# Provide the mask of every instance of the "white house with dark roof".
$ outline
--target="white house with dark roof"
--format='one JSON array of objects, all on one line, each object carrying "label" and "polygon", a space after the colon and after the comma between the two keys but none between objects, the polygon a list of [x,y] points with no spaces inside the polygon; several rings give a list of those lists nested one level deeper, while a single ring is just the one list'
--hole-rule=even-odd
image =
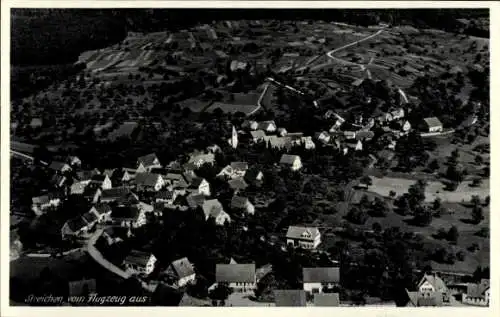
[{"label": "white house with dark roof", "polygon": [[192,166],[195,169],[200,168],[202,165],[207,164],[211,164],[213,165],[215,161],[215,155],[212,153],[204,153],[196,152],[191,154],[189,160],[185,166],[186,167]]},{"label": "white house with dark roof", "polygon": [[490,279],[483,279],[478,283],[467,283],[467,292],[462,295],[462,303],[469,305],[480,306],[489,306],[490,298]]},{"label": "white house with dark roof", "polygon": [[149,275],[154,270],[157,259],[152,253],[145,252],[136,250],[132,250],[123,261],[123,265],[127,272],[134,274],[144,274]]},{"label": "white house with dark roof", "polygon": [[258,122],[251,120],[245,120],[242,124],[242,128],[244,129],[253,130],[257,130],[259,125]]},{"label": "white house with dark roof", "polygon": [[206,221],[210,218],[214,218],[216,224],[219,225],[223,225],[227,222],[230,222],[231,220],[230,216],[223,210],[223,207],[221,203],[216,199],[213,199],[209,200],[205,200],[201,206],[205,216]]},{"label": "white house with dark roof", "polygon": [[40,215],[50,208],[54,208],[59,206],[61,202],[61,196],[57,194],[49,193],[49,194],[36,197],[32,197],[32,208],[33,212],[37,215]]},{"label": "white house with dark roof", "polygon": [[283,154],[280,160],[280,165],[282,165],[286,166],[292,170],[292,171],[296,171],[302,168],[302,164],[300,156],[296,155]]},{"label": "white house with dark roof", "polygon": [[137,191],[158,191],[163,187],[165,183],[161,175],[146,172],[146,173],[137,173],[133,181],[133,182],[136,187]]},{"label": "white house with dark roof", "polygon": [[170,205],[174,203],[174,202],[177,197],[177,191],[173,190],[160,190],[162,191],[158,191],[155,195],[155,202],[159,203],[170,204]]},{"label": "white house with dark roof", "polygon": [[306,293],[313,294],[319,293],[323,293],[323,287],[329,288],[335,287],[340,284],[340,271],[339,267],[304,267],[303,270],[303,288]]},{"label": "white house with dark roof", "polygon": [[167,268],[164,273],[167,277],[172,283],[174,285],[178,287],[182,287],[190,283],[194,282],[196,278],[196,274],[194,268],[194,267],[187,257],[183,257],[172,262]]},{"label": "white house with dark roof", "polygon": [[89,186],[94,186],[99,187],[102,189],[110,189],[112,188],[112,184],[111,180],[109,176],[104,174],[99,174],[101,175],[96,175],[92,176]]},{"label": "white house with dark roof", "polygon": [[270,120],[266,121],[264,121],[258,122],[258,130],[262,130],[269,133],[276,132],[277,128],[276,124],[274,121]]},{"label": "white house with dark roof", "polygon": [[98,223],[102,223],[107,221],[111,219],[111,215],[112,211],[111,207],[107,204],[103,203],[99,203],[91,207],[91,208],[88,213],[93,213],[97,218]]},{"label": "white house with dark roof", "polygon": [[244,162],[231,162],[231,163],[222,169],[217,176],[220,177],[227,177],[233,179],[233,178],[244,177],[246,172],[248,169],[248,163]]},{"label": "white house with dark roof", "polygon": [[216,283],[223,284],[227,284],[229,287],[238,292],[253,292],[256,286],[256,271],[255,264],[251,263],[252,264],[216,264]]},{"label": "white house with dark roof", "polygon": [[121,204],[128,201],[132,201],[136,202],[138,201],[138,197],[130,190],[130,188],[121,186],[123,187],[115,187],[110,189],[104,190],[103,190],[101,195],[100,200],[103,203],[107,203],[116,202],[119,204]]},{"label": "white house with dark roof", "polygon": [[210,196],[211,194],[210,189],[210,185],[204,178],[196,177],[194,178],[193,178],[190,185],[188,186],[187,191],[191,193],[200,194],[202,194],[206,196]]},{"label": "white house with dark roof", "polygon": [[158,158],[155,153],[151,153],[146,155],[142,156],[137,159],[137,168],[141,165],[147,170],[145,171],[149,171],[153,168],[161,168],[162,166]]},{"label": "white house with dark roof", "polygon": [[232,197],[231,204],[231,209],[235,210],[239,210],[243,211],[248,214],[252,214],[252,216],[255,212],[255,208],[254,205],[250,202],[248,198],[246,197],[236,195]]},{"label": "white house with dark roof", "polygon": [[449,301],[449,291],[446,285],[442,279],[436,274],[424,274],[424,275],[418,284],[417,289],[419,296],[424,297],[436,296],[432,294],[440,294],[442,298],[442,301],[447,302]]},{"label": "white house with dark roof", "polygon": [[258,142],[262,140],[266,137],[266,133],[262,130],[258,130],[254,131],[250,131],[250,136],[252,141],[254,142]]},{"label": "white house with dark roof", "polygon": [[330,143],[331,137],[329,133],[325,131],[322,131],[320,132],[315,133],[315,137],[318,141],[323,143],[324,144]]},{"label": "white house with dark roof", "polygon": [[54,161],[49,165],[49,169],[59,173],[64,173],[68,171],[71,171],[71,168],[69,164],[62,162],[56,161]]},{"label": "white house with dark roof", "polygon": [[426,131],[430,133],[437,132],[442,132],[443,130],[443,126],[440,120],[436,117],[429,117],[424,119],[423,118],[422,126]]},{"label": "white house with dark roof", "polygon": [[289,226],[286,236],[287,245],[295,247],[300,247],[304,249],[316,249],[321,242],[321,235],[318,229],[315,227]]},{"label": "white house with dark roof", "polygon": [[73,195],[82,195],[85,191],[85,189],[87,185],[86,183],[77,181],[75,180],[71,186],[70,187],[70,194]]},{"label": "white house with dark roof", "polygon": [[81,160],[76,156],[69,156],[66,158],[66,162],[71,166],[69,167],[77,167],[81,166]]}]

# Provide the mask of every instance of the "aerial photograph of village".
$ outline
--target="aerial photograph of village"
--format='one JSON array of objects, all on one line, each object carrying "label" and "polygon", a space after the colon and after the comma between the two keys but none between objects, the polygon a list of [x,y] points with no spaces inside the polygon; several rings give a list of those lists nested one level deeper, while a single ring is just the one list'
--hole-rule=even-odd
[{"label": "aerial photograph of village", "polygon": [[10,243],[9,288],[10,306],[135,306],[274,307],[279,306],[489,307],[490,299],[490,9],[126,9],[14,9],[10,12]]}]

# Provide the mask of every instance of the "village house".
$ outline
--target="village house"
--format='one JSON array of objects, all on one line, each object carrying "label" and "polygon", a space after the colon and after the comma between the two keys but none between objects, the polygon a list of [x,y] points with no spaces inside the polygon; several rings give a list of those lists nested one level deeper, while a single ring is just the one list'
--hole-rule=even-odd
[{"label": "village house", "polygon": [[257,130],[259,125],[258,122],[251,120],[245,120],[242,124],[242,128],[244,129],[253,130]]},{"label": "village house", "polygon": [[356,133],[355,140],[366,141],[364,140],[369,141],[373,139],[375,135],[374,132],[370,131],[359,131]]},{"label": "village house", "polygon": [[405,112],[403,108],[398,108],[390,112],[390,114],[392,118],[392,120],[396,120],[404,118],[405,114]]},{"label": "village house", "polygon": [[389,122],[393,120],[391,113],[385,113],[377,117],[378,122],[381,124],[383,124]]},{"label": "village house", "polygon": [[156,203],[173,204],[175,200],[177,197],[177,191],[171,190],[160,190],[162,191],[158,191],[155,195],[155,201]]},{"label": "village house", "polygon": [[443,130],[443,126],[439,119],[436,117],[431,117],[423,119],[422,125],[421,125],[424,130],[430,133],[437,132],[442,132]]},{"label": "village house", "polygon": [[202,194],[206,196],[210,196],[211,192],[210,191],[210,185],[204,178],[196,177],[191,182],[187,189],[187,192],[191,193]]},{"label": "village house", "polygon": [[307,304],[306,295],[305,291],[301,290],[289,289],[284,290],[274,290],[275,305],[278,307],[305,307]]},{"label": "village house", "polygon": [[57,188],[61,188],[66,184],[67,180],[66,176],[65,176],[58,174],[54,174],[51,179],[50,182],[52,185],[53,186]]},{"label": "village house", "polygon": [[112,188],[112,184],[111,180],[107,175],[101,174],[99,175],[95,175],[92,177],[90,182],[89,185],[90,186],[98,187],[102,189],[110,189]]},{"label": "village house", "polygon": [[185,198],[187,206],[192,209],[195,209],[199,207],[202,207],[204,203],[206,200],[206,196],[205,196],[202,194],[191,194],[186,197]]},{"label": "village house", "polygon": [[62,174],[66,172],[71,171],[71,169],[70,165],[63,162],[56,161],[52,161],[48,168],[58,173]]},{"label": "village house", "polygon": [[32,209],[34,213],[38,216],[42,214],[46,211],[51,208],[55,208],[59,206],[61,202],[61,195],[54,193],[50,193],[48,194],[32,198]]},{"label": "village house", "polygon": [[237,292],[253,292],[256,286],[256,273],[255,264],[216,264],[216,283],[221,284],[225,284],[232,289]]},{"label": "village house", "polygon": [[340,300],[339,293],[316,293],[318,294],[314,294],[314,306],[317,307],[336,307],[340,306]]},{"label": "village house", "polygon": [[407,297],[408,303],[407,301],[406,307],[438,307],[443,306],[443,295],[438,292],[429,292],[424,295],[418,291],[414,292],[409,292],[411,291],[406,290]]},{"label": "village house", "polygon": [[105,203],[117,202],[118,205],[123,204],[129,202],[133,203],[138,201],[137,195],[132,192],[129,187],[116,187],[102,191],[102,194],[100,198],[100,202]]},{"label": "village house", "polygon": [[80,182],[86,185],[88,185],[94,175],[98,175],[101,173],[96,169],[92,169],[94,170],[84,170],[78,171],[76,172],[76,176]]},{"label": "village house", "polygon": [[187,164],[192,165],[194,169],[200,168],[201,166],[205,164],[209,164],[213,165],[215,161],[215,155],[212,153],[193,153],[192,155],[191,153],[189,160]]},{"label": "village house", "polygon": [[164,176],[163,177],[165,184],[169,189],[187,189],[189,185],[189,183],[188,176],[181,173],[175,173],[172,172],[168,173]]},{"label": "village house", "polygon": [[102,194],[102,189],[100,188],[94,188],[87,186],[84,192],[84,195],[85,199],[94,204],[100,201],[100,198]]},{"label": "village house", "polygon": [[137,191],[159,191],[164,185],[164,181],[161,175],[147,172],[145,173],[140,173],[136,175],[133,181],[133,183],[136,187]]},{"label": "village house", "polygon": [[76,156],[68,156],[66,159],[66,163],[70,165],[70,167],[80,167],[82,163],[80,159]]},{"label": "village house", "polygon": [[227,222],[230,222],[231,220],[230,216],[224,211],[221,203],[216,199],[212,199],[210,200],[205,200],[202,205],[202,209],[206,220],[210,218],[214,218],[216,224],[219,225],[223,225]]},{"label": "village house", "polygon": [[250,131],[250,135],[251,139],[254,143],[258,142],[265,139],[263,138],[267,137],[266,136],[265,132],[262,130],[258,130],[254,131]]},{"label": "village house", "polygon": [[112,185],[115,186],[120,186],[127,183],[132,179],[135,174],[136,173],[132,174],[127,171],[128,170],[122,169],[114,169],[111,175],[109,176],[111,180]]},{"label": "village house", "polygon": [[349,140],[344,143],[345,146],[353,150],[358,151],[362,150],[363,148],[363,142],[362,144],[361,140]]},{"label": "village house", "polygon": [[340,271],[339,267],[314,267],[310,268],[303,268],[303,288],[306,293],[310,294],[323,293],[323,288],[329,288],[338,287],[340,283]]},{"label": "village house", "polygon": [[134,274],[143,274],[148,275],[153,272],[157,259],[153,254],[146,252],[136,250],[132,250],[123,261],[123,265],[127,272]]},{"label": "village house", "polygon": [[244,180],[243,178],[236,178],[228,181],[228,184],[231,189],[236,193],[242,190],[245,190],[248,186],[248,185]]},{"label": "village house", "polygon": [[288,246],[296,247],[300,247],[304,249],[316,249],[321,242],[321,235],[318,229],[314,227],[289,226],[286,236]]},{"label": "village house", "polygon": [[280,164],[289,167],[292,171],[296,171],[302,168],[302,164],[300,156],[294,155],[283,154],[280,160]]},{"label": "village house", "polygon": [[163,273],[167,278],[169,282],[177,287],[182,287],[186,285],[194,282],[196,278],[196,275],[193,264],[189,261],[187,257],[183,257],[172,262]]},{"label": "village house", "polygon": [[111,226],[107,226],[103,231],[103,232],[101,236],[107,244],[108,246],[111,245],[122,242],[131,237],[132,235],[130,228]]},{"label": "village house", "polygon": [[356,131],[344,131],[343,134],[344,138],[347,140],[355,139],[356,137]]},{"label": "village house", "polygon": [[83,236],[89,233],[95,223],[91,221],[90,223],[85,220],[82,216],[78,216],[65,222],[61,229],[62,240],[65,240],[73,238],[78,238]]},{"label": "village house", "polygon": [[104,172],[103,170],[102,175],[106,175],[107,176],[111,179],[111,178],[113,174],[117,169],[116,168],[113,168],[109,169],[104,169]]},{"label": "village house", "polygon": [[146,155],[142,156],[137,159],[137,167],[138,167],[142,165],[148,173],[152,168],[161,168],[162,166],[158,158],[155,153],[153,153]]},{"label": "village house", "polygon": [[152,212],[153,210],[152,205],[151,208],[145,208],[140,204],[130,206],[123,206],[117,207],[112,210],[111,218],[114,224],[124,227],[136,228],[142,226],[146,224],[146,212]]},{"label": "village house", "polygon": [[108,204],[100,203],[91,207],[91,208],[88,213],[93,213],[97,218],[97,223],[102,223],[110,220],[112,211],[111,207]]},{"label": "village house", "polygon": [[254,215],[253,214],[255,213],[255,208],[253,204],[251,203],[247,197],[240,196],[234,195],[231,201],[231,209],[236,210],[244,211],[245,213]]},{"label": "village house", "polygon": [[91,212],[87,212],[82,215],[82,217],[88,225],[89,228],[94,228],[94,227],[98,222],[98,217],[95,213]]},{"label": "village house", "polygon": [[254,185],[258,185],[263,181],[264,175],[259,169],[252,167],[254,168],[250,168],[245,174],[244,178],[247,183],[256,186]]},{"label": "village house", "polygon": [[42,127],[43,123],[42,119],[40,118],[33,118],[30,122],[30,124],[28,124],[32,127],[30,128],[38,128]]},{"label": "village house", "polygon": [[87,184],[78,181],[74,181],[70,188],[70,194],[73,195],[83,195],[84,192],[87,185]]},{"label": "village house", "polygon": [[417,289],[420,296],[425,297],[431,297],[432,293],[440,294],[443,302],[449,302],[449,293],[447,288],[444,282],[440,277],[435,274],[424,274],[424,275],[418,284]]},{"label": "village house", "polygon": [[[267,148],[280,149],[284,149],[282,148],[290,149],[293,145],[292,140],[289,136],[283,137],[279,137],[275,135],[270,135],[272,136],[266,136],[262,139],[265,143]],[[300,140],[299,140],[294,143],[296,144],[300,144]]]},{"label": "village house", "polygon": [[469,283],[467,286],[467,292],[462,295],[462,303],[470,305],[481,306],[489,306],[490,298],[490,283],[489,279],[483,279],[478,283]]},{"label": "village house", "polygon": [[301,138],[300,142],[304,147],[306,150],[310,150],[315,149],[316,146],[312,139],[312,137],[308,136]]},{"label": "village house", "polygon": [[288,132],[287,131],[285,128],[278,128],[277,132],[278,136],[282,137],[286,136]]},{"label": "village house", "polygon": [[232,162],[221,170],[217,176],[220,177],[227,177],[231,179],[235,178],[244,177],[246,172],[248,169],[248,163],[244,162]]},{"label": "village house", "polygon": [[324,144],[326,144],[330,142],[331,138],[330,134],[324,131],[320,132],[315,133],[315,137],[316,139]]}]

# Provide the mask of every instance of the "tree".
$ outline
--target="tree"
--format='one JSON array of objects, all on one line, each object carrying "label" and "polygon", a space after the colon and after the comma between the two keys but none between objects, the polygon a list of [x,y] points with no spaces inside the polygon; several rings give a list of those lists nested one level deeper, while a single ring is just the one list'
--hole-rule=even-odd
[{"label": "tree", "polygon": [[476,155],[475,158],[475,162],[478,166],[479,165],[483,164],[483,157],[480,155]]},{"label": "tree", "polygon": [[376,222],[374,224],[373,222],[372,229],[373,231],[378,234],[381,233],[382,229],[381,225],[379,224],[381,223]]},{"label": "tree", "polygon": [[365,184],[367,186],[371,186],[372,184],[372,179],[368,176],[367,175],[363,176],[360,180],[360,183]]},{"label": "tree", "polygon": [[490,202],[490,196],[489,195],[485,197],[484,206],[489,206]]},{"label": "tree", "polygon": [[473,207],[472,212],[472,218],[474,223],[477,224],[478,224],[484,219],[483,210],[480,206],[477,205]]},{"label": "tree", "polygon": [[364,224],[367,220],[368,218],[366,213],[360,209],[356,207],[352,207],[346,216],[346,219],[355,224]]},{"label": "tree", "polygon": [[449,230],[447,234],[447,240],[455,244],[457,243],[458,238],[459,234],[457,228],[454,226],[452,226]]},{"label": "tree", "polygon": [[481,186],[482,182],[482,179],[480,178],[475,178],[472,183],[471,186],[473,187],[477,187]]},{"label": "tree", "polygon": [[481,201],[479,196],[477,195],[473,195],[471,198],[471,204],[474,206],[479,206]]},{"label": "tree", "polygon": [[431,171],[435,171],[439,169],[440,167],[439,162],[435,159],[430,162],[429,166],[428,166]]},{"label": "tree", "polygon": [[432,221],[432,212],[427,208],[422,206],[418,206],[415,210],[415,215],[413,219],[413,223],[418,226],[428,226]]},{"label": "tree", "polygon": [[381,199],[377,197],[376,197],[372,204],[371,205],[369,210],[369,214],[374,217],[384,217],[387,215],[388,207],[386,203]]},{"label": "tree", "polygon": [[433,203],[433,209],[436,211],[440,209],[441,207],[441,199],[438,197],[437,196]]},{"label": "tree", "polygon": [[396,195],[396,192],[393,190],[392,189],[389,193],[389,197],[394,199]]}]

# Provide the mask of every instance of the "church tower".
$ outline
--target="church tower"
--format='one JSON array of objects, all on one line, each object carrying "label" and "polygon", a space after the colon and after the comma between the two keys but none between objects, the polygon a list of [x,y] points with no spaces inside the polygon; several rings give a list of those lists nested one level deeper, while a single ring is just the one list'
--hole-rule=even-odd
[{"label": "church tower", "polygon": [[232,136],[230,140],[229,139],[229,144],[235,149],[237,148],[238,144],[238,135],[236,130],[233,124],[232,129]]}]

